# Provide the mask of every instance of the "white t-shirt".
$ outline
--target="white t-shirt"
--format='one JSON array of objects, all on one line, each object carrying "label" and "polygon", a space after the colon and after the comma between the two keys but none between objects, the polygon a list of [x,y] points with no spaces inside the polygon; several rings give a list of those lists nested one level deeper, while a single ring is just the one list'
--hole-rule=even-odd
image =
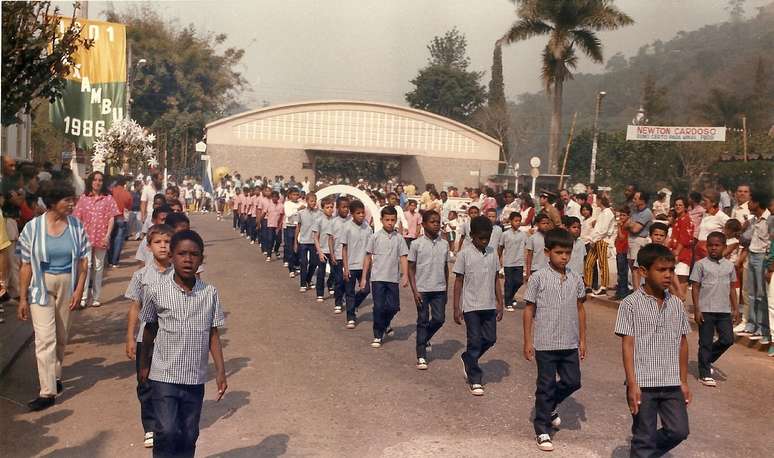
[{"label": "white t-shirt", "polygon": [[152,185],[146,185],[143,189],[141,196],[141,206],[144,202],[147,214],[144,222],[144,231],[150,227],[152,219],[153,208],[153,204],[154,196],[160,192],[155,189]]},{"label": "white t-shirt", "polygon": [[716,231],[722,232],[726,221],[730,219],[728,215],[721,211],[718,211],[715,215],[711,215],[707,212],[702,219],[699,226],[698,239],[700,241],[706,241],[709,234]]}]

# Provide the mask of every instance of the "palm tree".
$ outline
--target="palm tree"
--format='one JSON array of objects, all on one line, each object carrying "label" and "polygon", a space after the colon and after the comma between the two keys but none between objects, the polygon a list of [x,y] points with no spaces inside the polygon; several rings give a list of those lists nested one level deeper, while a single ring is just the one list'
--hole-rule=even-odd
[{"label": "palm tree", "polygon": [[603,62],[602,43],[595,32],[613,30],[634,23],[633,19],[612,5],[612,0],[512,0],[517,6],[516,12],[519,18],[502,38],[508,44],[547,34],[549,38],[542,54],[541,77],[547,92],[553,99],[549,144],[549,170],[553,173],[557,173],[562,116],[562,94],[564,81],[572,78],[572,72],[577,65],[576,47],[598,64]]}]

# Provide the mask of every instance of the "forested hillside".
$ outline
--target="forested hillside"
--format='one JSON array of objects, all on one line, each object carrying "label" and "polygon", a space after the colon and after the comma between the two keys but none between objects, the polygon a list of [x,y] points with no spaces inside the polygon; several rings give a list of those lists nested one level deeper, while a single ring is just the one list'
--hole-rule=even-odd
[{"label": "forested hillside", "polygon": [[[642,103],[647,110],[650,125],[723,125],[733,128],[741,128],[741,113],[746,114],[751,136],[764,135],[774,122],[774,3],[756,11],[753,18],[706,26],[698,30],[680,33],[666,42],[659,40],[641,47],[635,56],[618,54],[607,57],[605,74],[578,74],[564,86],[564,144],[573,114],[578,111],[577,132],[581,137],[592,126],[596,93],[606,91],[600,120],[601,130],[620,141],[620,134],[631,121]],[[543,155],[547,149],[550,111],[550,105],[545,93],[520,94],[509,105],[512,118],[511,142],[523,167],[532,155]],[[685,170],[678,159],[673,157],[675,182],[670,184],[678,187],[691,185],[693,171]],[[731,132],[727,144],[720,148],[736,154],[739,133]],[[582,170],[578,157],[571,158],[571,164],[577,166],[571,172],[577,177],[588,176],[588,170]],[[770,148],[770,143],[758,138],[751,147],[761,153]],[[538,74],[539,65],[537,55],[533,66],[510,70]],[[626,142],[616,142],[616,148],[626,149]],[[771,162],[763,164],[771,177]],[[507,59],[504,71],[509,71]]]}]

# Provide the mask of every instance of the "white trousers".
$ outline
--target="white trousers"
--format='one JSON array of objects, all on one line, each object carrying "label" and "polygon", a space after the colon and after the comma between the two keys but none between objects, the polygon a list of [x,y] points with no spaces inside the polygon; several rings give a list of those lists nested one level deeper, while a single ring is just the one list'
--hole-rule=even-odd
[{"label": "white trousers", "polygon": [[33,326],[35,338],[35,349],[41,397],[52,397],[57,394],[56,381],[62,377],[62,364],[68,339],[71,320],[71,316],[69,306],[72,295],[70,273],[57,275],[45,273],[44,279],[48,295],[48,305],[30,304],[30,314]]}]

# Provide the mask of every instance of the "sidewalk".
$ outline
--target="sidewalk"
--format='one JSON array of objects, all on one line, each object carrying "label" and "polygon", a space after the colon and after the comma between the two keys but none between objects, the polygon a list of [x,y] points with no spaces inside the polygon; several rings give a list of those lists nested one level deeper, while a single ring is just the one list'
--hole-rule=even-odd
[{"label": "sidewalk", "polygon": [[33,330],[31,321],[21,321],[17,319],[16,314],[18,302],[12,300],[5,304],[5,312],[3,315],[5,322],[0,324],[0,375],[3,375],[16,357],[26,345],[32,341],[33,335]]}]

